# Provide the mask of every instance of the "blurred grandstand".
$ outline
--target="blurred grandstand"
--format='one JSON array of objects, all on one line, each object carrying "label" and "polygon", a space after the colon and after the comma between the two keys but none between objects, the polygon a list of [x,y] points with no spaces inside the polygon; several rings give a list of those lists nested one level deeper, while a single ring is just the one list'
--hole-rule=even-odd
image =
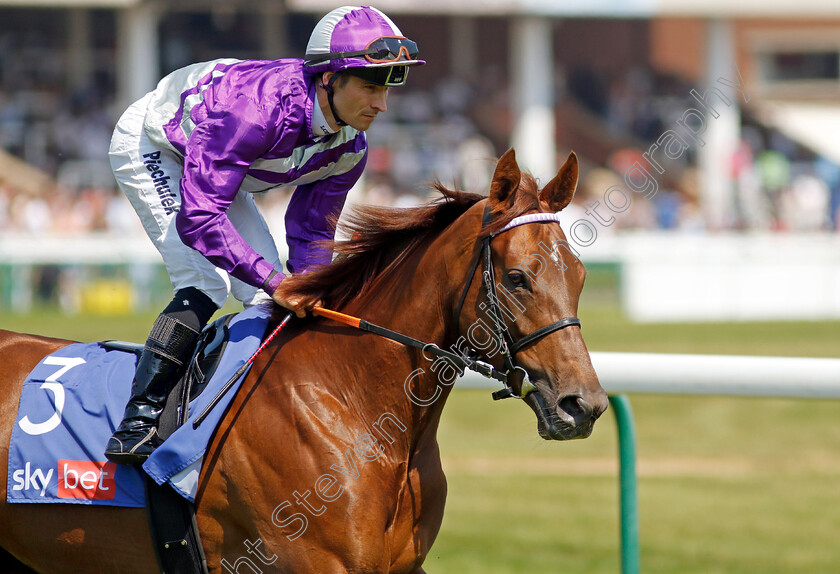
[{"label": "blurred grandstand", "polygon": [[[575,214],[583,218],[585,202],[599,201],[612,185],[623,186],[625,173],[695,103],[690,90],[702,92],[717,78],[739,70],[750,98],[731,108],[723,155],[709,163],[709,147],[693,146],[668,164],[650,201],[635,196],[632,207],[600,230],[605,237],[639,230],[729,233],[836,233],[840,228],[840,57],[840,7],[830,2],[741,2],[737,7],[714,1],[701,7],[685,1],[665,0],[657,4],[604,0],[583,8],[546,0],[425,2],[422,14],[399,0],[383,0],[376,6],[394,14],[404,32],[417,40],[429,65],[414,72],[406,87],[392,92],[388,111],[368,133],[371,147],[367,173],[351,201],[408,206],[426,199],[431,179],[479,192],[485,189],[496,157],[515,143],[522,164],[542,177],[574,148],[583,163]],[[0,175],[0,306],[25,307],[41,298],[57,299],[64,254],[50,264],[45,256],[21,279],[19,248],[11,258],[11,245],[26,245],[25,237],[58,235],[66,247],[67,237],[98,234],[142,240],[142,231],[126,201],[117,193],[106,158],[110,131],[123,107],[153,87],[160,75],[192,62],[220,57],[269,58],[301,56],[313,24],[334,2],[294,0],[271,2],[179,0],[161,3],[138,0],[0,0]],[[271,227],[281,225],[287,191],[260,197]],[[541,121],[527,124],[529,106],[549,108]],[[150,249],[131,256],[147,264],[156,261]],[[835,302],[827,315],[840,317],[840,303]],[[534,36],[549,39],[535,49]],[[548,149],[549,160],[532,155]],[[601,259],[619,258],[617,250]],[[535,140],[530,150],[521,142]],[[601,251],[613,244],[603,240]]]}]

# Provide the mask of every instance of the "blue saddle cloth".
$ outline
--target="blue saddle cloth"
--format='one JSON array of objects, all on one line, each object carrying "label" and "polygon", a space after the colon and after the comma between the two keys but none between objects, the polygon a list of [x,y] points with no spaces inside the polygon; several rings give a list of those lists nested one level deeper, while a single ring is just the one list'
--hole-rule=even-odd
[{"label": "blue saddle cloth", "polygon": [[243,375],[197,429],[192,428],[192,421],[259,346],[271,314],[271,306],[254,306],[236,315],[229,324],[229,340],[219,364],[203,392],[189,404],[189,421],[174,432],[141,468],[107,462],[103,453],[108,440],[121,421],[130,390],[136,363],[135,353],[105,348],[97,343],[77,343],[69,345],[44,358],[33,370],[24,383],[17,416],[10,440],[7,493],[7,503],[69,503],[137,507],[145,506],[143,471],[160,484],[168,482],[187,499],[194,501],[195,491],[204,453],[211,437],[243,379]]}]

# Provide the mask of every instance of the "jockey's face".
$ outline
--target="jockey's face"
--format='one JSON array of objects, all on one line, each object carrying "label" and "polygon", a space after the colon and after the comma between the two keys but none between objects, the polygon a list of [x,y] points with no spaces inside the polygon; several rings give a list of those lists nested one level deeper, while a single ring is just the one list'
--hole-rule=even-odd
[{"label": "jockey's face", "polygon": [[[386,102],[390,88],[371,83],[358,77],[348,74],[334,82],[334,105],[339,116],[350,126],[363,132],[368,129],[378,114],[387,111]],[[328,118],[332,127],[336,127],[331,112]]]}]

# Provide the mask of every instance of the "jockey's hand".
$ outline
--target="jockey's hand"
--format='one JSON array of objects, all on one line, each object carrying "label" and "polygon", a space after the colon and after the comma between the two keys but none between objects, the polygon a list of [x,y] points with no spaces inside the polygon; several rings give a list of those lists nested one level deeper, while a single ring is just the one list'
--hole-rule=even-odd
[{"label": "jockey's hand", "polygon": [[288,289],[284,288],[284,284],[282,281],[272,295],[272,299],[279,305],[295,313],[298,318],[303,318],[316,306],[321,306],[321,300],[303,295],[287,293]]}]

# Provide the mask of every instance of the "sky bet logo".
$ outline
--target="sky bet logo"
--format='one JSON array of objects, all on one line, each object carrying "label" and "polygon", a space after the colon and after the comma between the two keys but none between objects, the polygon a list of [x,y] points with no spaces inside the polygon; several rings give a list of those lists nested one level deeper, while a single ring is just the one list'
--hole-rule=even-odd
[{"label": "sky bet logo", "polygon": [[49,469],[45,472],[40,468],[31,468],[31,463],[27,462],[24,468],[16,470],[12,476],[14,483],[12,489],[16,491],[36,490],[40,492],[40,496],[44,496],[53,476],[57,474],[58,486],[57,498],[113,500],[115,495],[115,484],[114,477],[116,470],[116,464],[111,462],[58,460],[58,473],[53,469]]}]

